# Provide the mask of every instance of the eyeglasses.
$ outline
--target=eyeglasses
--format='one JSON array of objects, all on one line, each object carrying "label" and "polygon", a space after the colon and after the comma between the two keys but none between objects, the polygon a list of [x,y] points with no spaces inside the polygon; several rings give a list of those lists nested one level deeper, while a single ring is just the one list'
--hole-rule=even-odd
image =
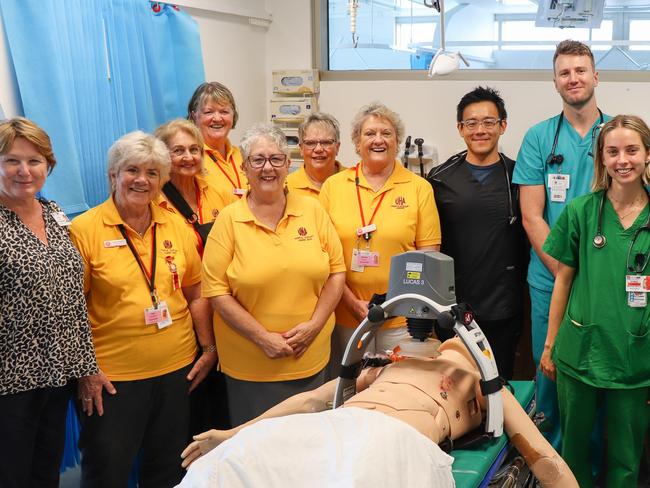
[{"label": "eyeglasses", "polygon": [[282,167],[285,163],[288,157],[284,154],[275,154],[268,157],[260,156],[262,155],[248,156],[247,160],[251,168],[258,169],[263,167],[267,161],[274,167]]},{"label": "eyeglasses", "polygon": [[198,146],[193,146],[189,147],[175,146],[169,153],[174,157],[182,157],[188,150],[191,156],[195,156],[200,155],[202,149]]},{"label": "eyeglasses", "polygon": [[496,127],[501,121],[501,119],[490,118],[486,118],[482,120],[474,119],[468,119],[460,122],[467,130],[471,131],[476,130],[479,126],[483,126],[483,128],[488,129],[492,129]]},{"label": "eyeglasses", "polygon": [[326,150],[331,148],[335,145],[336,141],[333,139],[326,139],[324,140],[303,140],[302,143],[303,146],[311,150],[316,148],[320,144],[321,147]]}]

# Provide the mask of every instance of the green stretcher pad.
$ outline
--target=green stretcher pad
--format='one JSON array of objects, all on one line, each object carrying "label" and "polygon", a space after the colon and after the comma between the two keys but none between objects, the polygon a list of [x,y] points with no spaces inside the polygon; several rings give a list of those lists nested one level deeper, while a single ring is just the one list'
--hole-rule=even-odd
[{"label": "green stretcher pad", "polygon": [[[476,488],[483,485],[485,477],[492,467],[495,461],[499,456],[507,442],[507,437],[505,433],[500,438],[481,443],[479,446],[473,449],[455,449],[450,453],[454,458],[452,469],[457,488]],[[514,390],[513,394],[525,410],[530,403],[534,394],[534,381],[511,381],[510,383]]]}]

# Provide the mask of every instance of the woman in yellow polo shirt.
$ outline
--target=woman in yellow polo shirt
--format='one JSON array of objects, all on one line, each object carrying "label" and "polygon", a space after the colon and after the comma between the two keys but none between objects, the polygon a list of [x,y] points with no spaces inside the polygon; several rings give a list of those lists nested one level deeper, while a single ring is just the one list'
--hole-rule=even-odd
[{"label": "woman in yellow polo shirt", "polygon": [[198,128],[190,121],[183,119],[175,119],[162,125],[153,134],[165,143],[171,155],[170,180],[162,186],[162,190],[156,200],[157,204],[184,218],[190,227],[196,234],[199,245],[199,251],[202,255],[206,239],[213,222],[221,209],[231,202],[207,183],[203,161],[204,149],[202,135]]},{"label": "woman in yellow polo shirt", "polygon": [[[140,480],[143,486],[171,487],[183,477],[177,460],[189,434],[189,392],[199,384],[217,360],[208,304],[200,298],[200,262],[194,237],[183,220],[153,203],[169,174],[170,156],[165,144],[153,136],[137,131],[124,136],[114,143],[108,154],[108,171],[113,193],[108,200],[75,219],[70,228],[72,239],[84,260],[84,287],[92,333],[100,373],[80,380],[81,418],[82,429],[79,444],[82,454],[82,486],[107,487],[127,486],[129,473],[138,452],[142,450]],[[205,352],[194,362],[197,351],[195,333]]]},{"label": "woman in yellow polo shirt", "polygon": [[304,161],[303,166],[289,175],[287,181],[289,190],[307,196],[318,198],[322,184],[329,177],[341,170],[341,165],[336,159],[340,146],[340,131],[338,121],[329,114],[316,112],[309,115],[299,127],[299,148]]},{"label": "woman in yellow polo shirt", "polygon": [[285,182],[290,164],[286,139],[280,130],[267,124],[257,124],[245,133],[241,143],[244,159],[243,168],[248,178],[250,188],[247,197],[222,209],[209,236],[203,262],[202,295],[210,299],[215,315],[215,331],[221,367],[226,376],[230,417],[233,425],[238,425],[254,417],[293,394],[319,386],[325,381],[325,367],[329,360],[331,332],[334,326],[333,311],[340,298],[345,278],[341,244],[326,213],[317,200],[285,191]]},{"label": "woman in yellow polo shirt", "polygon": [[[376,102],[361,108],[352,122],[352,140],[361,159],[356,166],[346,169],[327,179],[321,190],[320,200],[333,222],[342,243],[347,270],[346,281],[341,301],[336,309],[337,325],[333,342],[333,362],[339,364],[346,345],[354,330],[367,314],[369,301],[374,293],[387,293],[391,256],[411,250],[438,250],[441,242],[439,219],[431,187],[425,180],[402,167],[396,159],[398,148],[404,136],[404,126],[399,116],[381,103]],[[376,350],[391,349],[408,336],[403,318],[389,320],[375,338]]]},{"label": "woman in yellow polo shirt", "polygon": [[206,82],[198,86],[191,98],[188,105],[188,119],[194,122],[201,132],[205,143],[204,160],[207,181],[222,197],[228,204],[237,201],[245,194],[246,182],[246,177],[241,170],[242,157],[238,148],[230,143],[228,136],[230,132],[236,125],[238,118],[238,114],[233,94],[227,87],[218,82]]}]

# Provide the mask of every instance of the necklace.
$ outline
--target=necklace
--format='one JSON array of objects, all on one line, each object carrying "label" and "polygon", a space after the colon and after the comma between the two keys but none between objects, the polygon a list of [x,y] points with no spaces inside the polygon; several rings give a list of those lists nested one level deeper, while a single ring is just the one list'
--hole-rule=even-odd
[{"label": "necklace", "polygon": [[[642,203],[645,204],[645,192],[643,192],[637,196],[630,205],[627,212],[622,213],[623,208],[616,208],[616,205],[612,205],[620,221],[624,220],[629,216],[640,209],[638,204]],[[608,195],[612,203],[620,205],[622,202],[610,194]]]}]

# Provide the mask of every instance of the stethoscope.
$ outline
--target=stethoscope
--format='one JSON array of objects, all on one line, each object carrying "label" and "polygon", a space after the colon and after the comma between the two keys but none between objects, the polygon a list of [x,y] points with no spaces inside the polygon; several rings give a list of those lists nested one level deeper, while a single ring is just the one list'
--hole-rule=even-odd
[{"label": "stethoscope", "polygon": [[[513,191],[510,177],[507,166],[502,154],[499,151],[499,159],[503,169],[507,187],[508,205],[508,224],[512,225],[518,220],[515,212],[514,204]],[[468,150],[464,150],[450,158],[451,163],[443,169],[439,170],[440,167],[433,169],[428,176],[429,179],[435,179],[440,182],[436,177],[445,171],[453,167],[459,163],[466,160],[465,159]],[[517,193],[517,189],[513,190]]]},{"label": "stethoscope", "polygon": [[[546,166],[557,165],[561,165],[564,160],[564,156],[561,154],[556,154],[557,145],[561,128],[564,118],[564,113],[561,111],[554,135],[554,138],[551,151],[546,160]],[[589,152],[589,156],[593,157],[593,147],[594,141],[597,131],[601,128],[604,123],[604,117],[602,112],[598,107],[599,117],[599,123],[593,127],[591,137],[591,146],[592,148]]]},{"label": "stethoscope", "polygon": [[[650,249],[644,253],[637,253],[634,258],[634,266],[630,266],[630,259],[634,245],[638,237],[644,230],[650,232],[650,212],[645,223],[635,231],[629,247],[626,261],[626,265],[629,272],[642,273],[650,260]],[[598,212],[598,218],[597,229],[592,241],[594,247],[598,249],[605,247],[607,240],[602,230],[602,218],[606,195],[606,191],[603,191],[599,205]],[[650,202],[650,195],[644,186],[644,190]]]}]

